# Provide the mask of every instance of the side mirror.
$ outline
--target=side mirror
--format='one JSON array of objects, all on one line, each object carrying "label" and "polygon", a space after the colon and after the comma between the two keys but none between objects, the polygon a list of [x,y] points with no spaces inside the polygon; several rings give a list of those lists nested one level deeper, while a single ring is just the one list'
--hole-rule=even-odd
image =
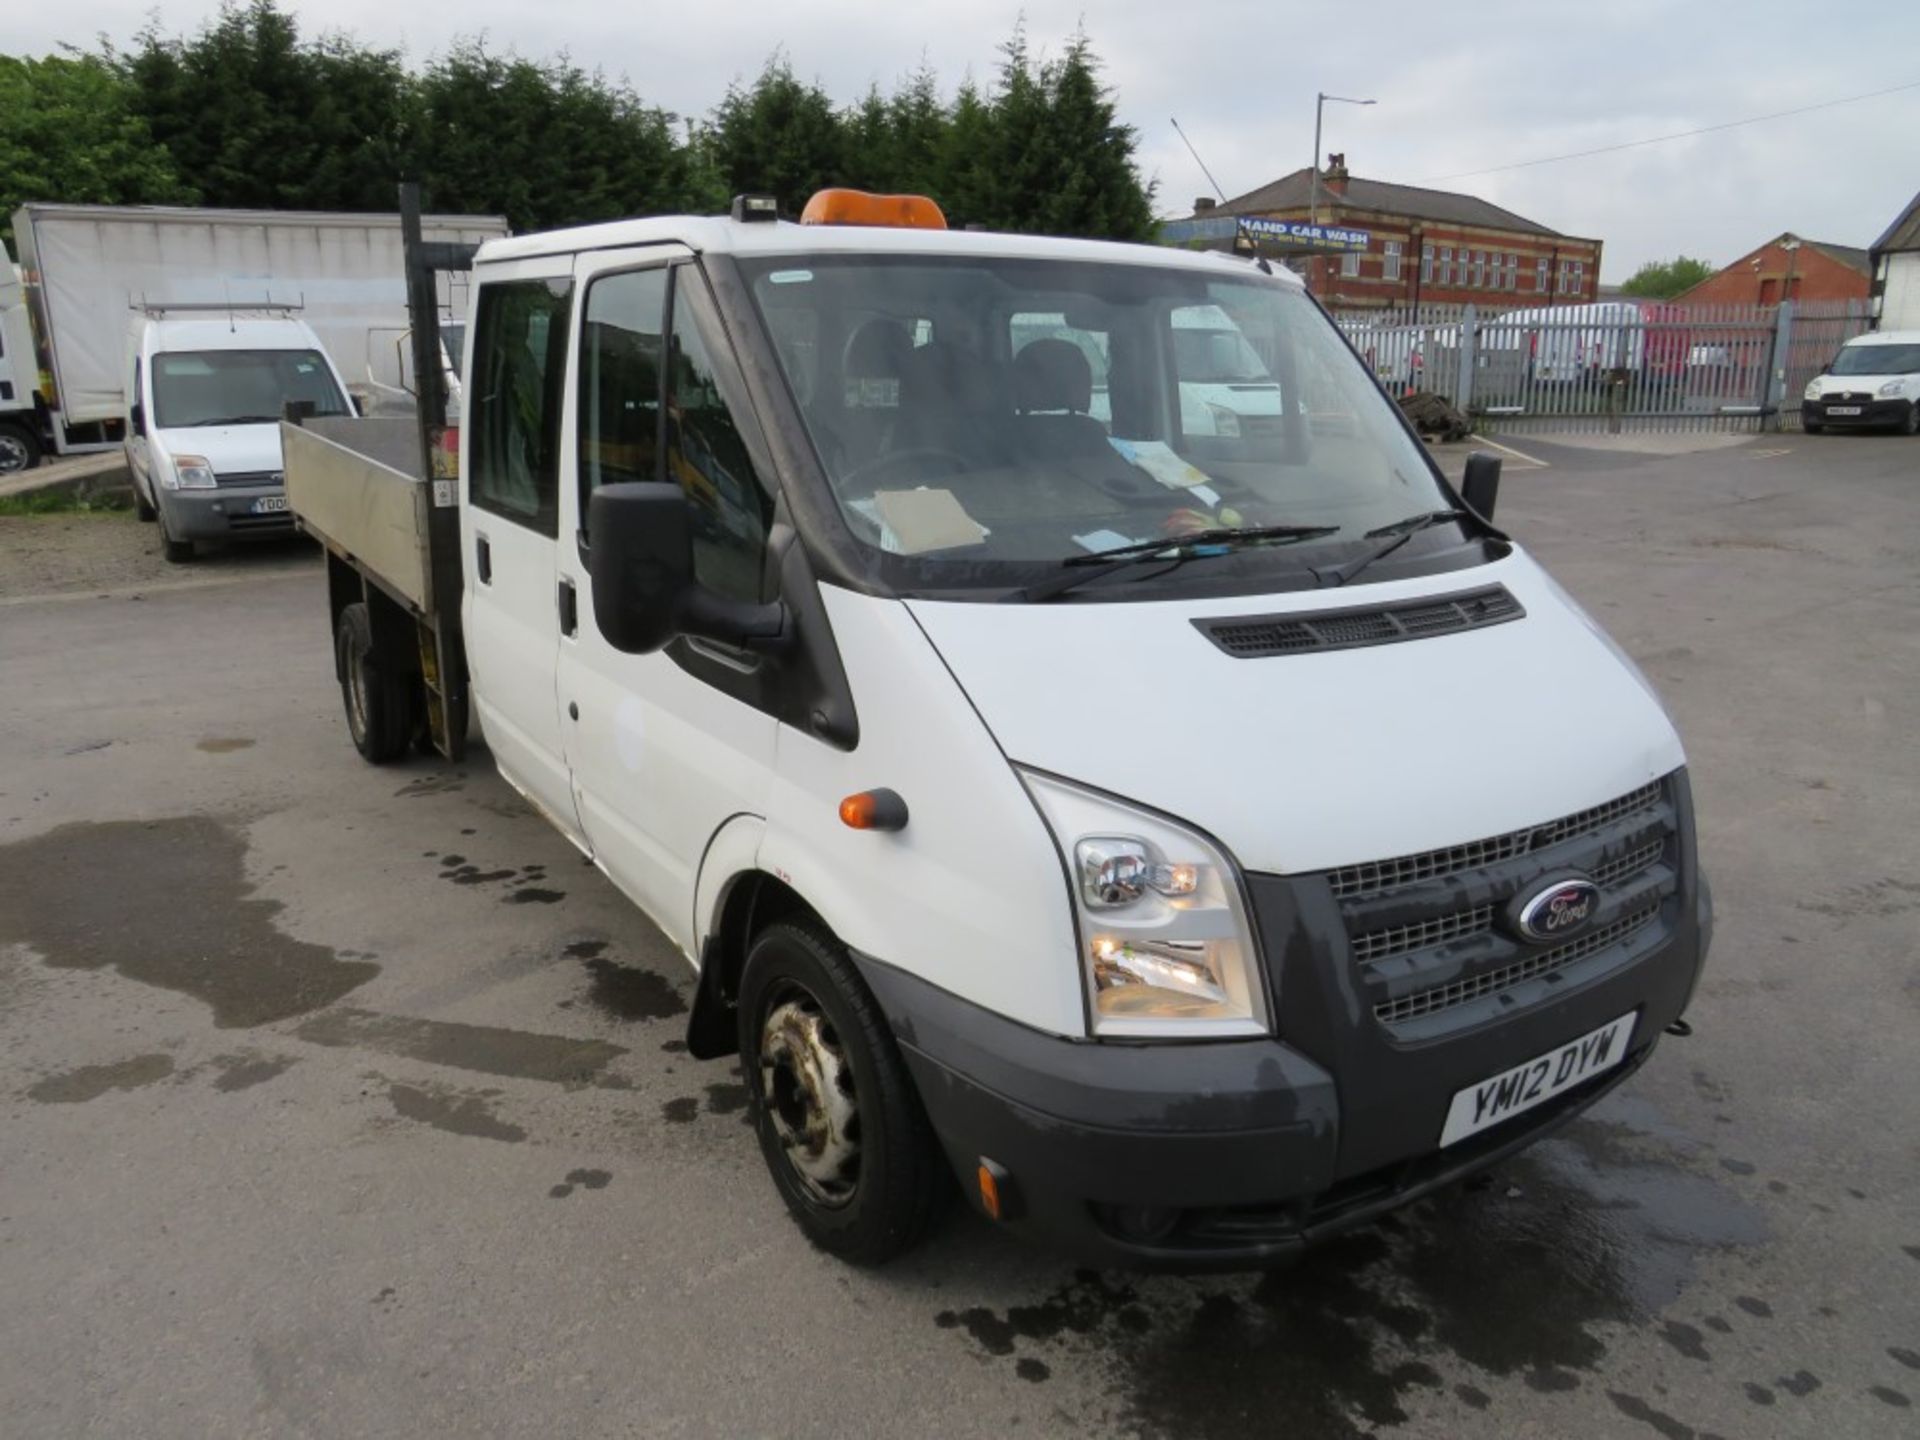
[{"label": "side mirror", "polygon": [[135,402],[130,409],[130,423],[132,431],[136,434],[143,436],[146,432],[146,419],[144,405]]},{"label": "side mirror", "polygon": [[1461,493],[1467,507],[1483,520],[1491,523],[1494,513],[1502,468],[1502,458],[1483,451],[1475,451],[1467,458]]},{"label": "side mirror", "polygon": [[603,486],[593,492],[588,509],[589,563],[595,619],[606,641],[617,650],[631,654],[651,654],[682,634],[733,646],[767,648],[784,639],[787,618],[780,603],[758,604],[733,600],[705,588],[694,577],[690,506],[679,486],[661,482],[631,482]]}]

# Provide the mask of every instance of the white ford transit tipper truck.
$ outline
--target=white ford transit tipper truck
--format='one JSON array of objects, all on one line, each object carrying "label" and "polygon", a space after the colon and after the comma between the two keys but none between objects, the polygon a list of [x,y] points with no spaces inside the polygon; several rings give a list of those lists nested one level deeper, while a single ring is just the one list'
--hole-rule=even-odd
[{"label": "white ford transit tipper truck", "polygon": [[[743,196],[731,218],[656,218],[485,243],[475,257],[458,446],[369,419],[287,426],[288,493],[303,526],[327,544],[336,660],[355,744],[380,761],[423,739],[457,756],[469,700],[500,771],[657,923],[699,972],[687,1043],[699,1057],[739,1054],[772,1178],[808,1236],[849,1260],[879,1261],[920,1236],[950,1175],[983,1214],[1111,1262],[1192,1268],[1256,1266],[1493,1162],[1560,1124],[1635,1071],[1688,1005],[1711,934],[1681,743],[1648,681],[1490,517],[1497,470],[1480,460],[1457,495],[1298,280],[1253,261],[1167,249],[945,230],[928,200],[824,191],[795,225]],[[1189,324],[1236,330],[1278,397],[1267,423],[1185,429]],[[1089,353],[1107,357],[1105,414],[1093,415]]]}]

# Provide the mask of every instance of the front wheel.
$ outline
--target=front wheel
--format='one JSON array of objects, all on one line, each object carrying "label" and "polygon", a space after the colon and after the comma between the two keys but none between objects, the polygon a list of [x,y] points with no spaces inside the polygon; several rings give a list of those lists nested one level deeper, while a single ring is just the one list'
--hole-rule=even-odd
[{"label": "front wheel", "polygon": [[42,458],[38,441],[32,430],[13,424],[0,424],[0,476],[22,473],[35,467]]},{"label": "front wheel", "polygon": [[1818,435],[1822,433],[1824,428],[1821,424],[1803,422],[1802,428],[1804,433],[1808,435]]},{"label": "front wheel", "polygon": [[1920,433],[1920,401],[1910,402],[1902,428],[1902,432],[1909,437]]},{"label": "front wheel", "polygon": [[738,1010],[740,1048],[753,1122],[776,1187],[808,1238],[822,1249],[854,1264],[877,1265],[915,1245],[929,1229],[947,1184],[945,1164],[906,1068],[879,1008],[839,943],[815,925],[784,923],[769,927],[753,944],[743,972]]}]

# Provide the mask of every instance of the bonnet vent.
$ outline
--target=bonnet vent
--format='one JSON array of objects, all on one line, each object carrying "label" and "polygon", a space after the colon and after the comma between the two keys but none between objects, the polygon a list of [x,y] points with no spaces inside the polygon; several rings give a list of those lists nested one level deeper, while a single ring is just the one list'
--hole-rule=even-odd
[{"label": "bonnet vent", "polygon": [[1257,658],[1287,654],[1318,652],[1406,641],[1465,631],[1523,618],[1525,608],[1502,586],[1498,585],[1450,596],[1426,597],[1392,604],[1316,612],[1194,620],[1195,626],[1224,652],[1237,658]]}]

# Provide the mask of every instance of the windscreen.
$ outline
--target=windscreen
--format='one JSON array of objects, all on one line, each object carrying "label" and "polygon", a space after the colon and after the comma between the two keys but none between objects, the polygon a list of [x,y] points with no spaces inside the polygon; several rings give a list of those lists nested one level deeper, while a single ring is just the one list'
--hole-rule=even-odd
[{"label": "windscreen", "polygon": [[322,355],[312,350],[220,350],[163,352],[151,357],[153,424],[164,429],[279,422],[288,401],[309,401],[317,416],[346,415],[349,409]]},{"label": "windscreen", "polygon": [[[1249,272],[1245,278],[1156,265],[976,258],[826,256],[759,263],[747,269],[752,291],[839,508],[859,543],[886,558],[878,568],[904,583],[963,588],[1008,585],[1064,559],[1211,528],[1287,525],[1334,527],[1325,537],[1235,557],[1236,566],[1294,567],[1362,542],[1367,531],[1451,504],[1388,402],[1327,321],[1298,288]],[[1463,543],[1452,529],[1421,541]]]},{"label": "windscreen", "polygon": [[1920,344],[1877,344],[1873,345],[1849,345],[1841,349],[1828,373],[1837,376],[1862,375],[1898,375],[1920,372]]}]

